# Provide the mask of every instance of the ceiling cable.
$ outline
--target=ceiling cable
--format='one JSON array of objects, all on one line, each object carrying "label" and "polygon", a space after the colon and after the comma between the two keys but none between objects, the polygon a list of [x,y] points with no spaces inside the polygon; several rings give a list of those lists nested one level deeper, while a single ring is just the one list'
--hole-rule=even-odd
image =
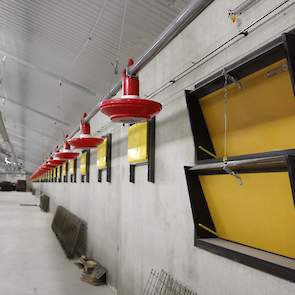
[{"label": "ceiling cable", "polygon": [[124,5],[121,24],[121,29],[119,39],[117,54],[116,59],[117,64],[119,65],[119,61],[120,57],[122,42],[123,42],[123,38],[125,26],[126,14],[127,12],[128,0],[125,0]]},{"label": "ceiling cable", "polygon": [[125,0],[123,8],[123,10],[120,29],[120,33],[117,51],[115,62],[111,62],[111,64],[113,68],[113,72],[112,74],[110,83],[109,87],[110,89],[114,81],[114,78],[119,74],[119,70],[121,50],[125,28],[126,15],[127,13],[128,0]]},{"label": "ceiling cable", "polygon": [[[65,119],[65,113],[62,107],[60,106],[64,103],[63,98],[63,88],[62,90],[63,85],[61,80],[58,81],[59,92],[59,96],[60,104],[57,105],[57,109],[59,109],[62,115],[62,119],[65,121],[66,117]],[[63,127],[61,127],[62,138],[63,140],[65,136],[65,132]],[[55,124],[57,123],[55,120]]]},{"label": "ceiling cable", "polygon": [[84,51],[87,47],[89,43],[92,39],[93,38],[93,34],[97,26],[101,19],[106,6],[107,0],[105,0],[102,7],[100,9],[95,22],[90,31],[87,38],[83,44],[82,45],[79,51],[75,57],[71,66],[70,71],[71,73],[74,68],[78,60]]}]

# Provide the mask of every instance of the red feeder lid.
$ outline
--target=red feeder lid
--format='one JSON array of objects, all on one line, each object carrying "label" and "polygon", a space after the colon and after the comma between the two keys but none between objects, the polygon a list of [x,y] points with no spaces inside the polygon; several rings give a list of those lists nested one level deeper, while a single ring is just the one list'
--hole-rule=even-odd
[{"label": "red feeder lid", "polygon": [[66,160],[56,159],[51,159],[53,160],[48,160],[48,163],[53,166],[55,167],[60,165],[64,163],[65,161]]},{"label": "red feeder lid", "polygon": [[78,138],[72,138],[68,140],[68,143],[73,147],[77,149],[86,149],[95,148],[100,144],[102,143],[104,139],[103,138],[91,137],[90,132],[90,124],[83,119],[88,115],[85,112],[80,123],[80,137]]},{"label": "red feeder lid", "polygon": [[41,167],[41,169],[45,170],[43,171],[48,171],[52,169],[52,167],[50,167],[46,164],[43,164]]},{"label": "red feeder lid", "polygon": [[[53,168],[58,166],[64,163],[65,161],[65,160],[58,158],[54,152],[54,156],[53,157],[51,153],[50,156],[48,160],[45,162],[47,163],[52,166],[53,166]],[[56,146],[56,151],[58,151],[58,146]]]},{"label": "red feeder lid", "polygon": [[102,101],[100,107],[102,112],[108,116],[109,116],[112,121],[124,123],[145,121],[151,119],[160,112],[162,108],[161,104],[155,101],[147,99],[137,98],[131,99],[123,98],[118,99],[110,99]]},{"label": "red feeder lid", "polygon": [[128,72],[128,67],[132,66],[134,62],[132,59],[129,59],[127,69],[123,71],[122,80],[122,86],[123,94],[122,98],[115,98],[102,101],[100,105],[100,108],[103,113],[111,118],[112,121],[116,122],[127,123],[131,123],[149,120],[151,119],[161,111],[162,105],[158,102],[152,100],[139,97],[139,81],[138,76],[134,75],[130,75]]},{"label": "red feeder lid", "polygon": [[52,154],[46,162],[48,164],[52,166],[52,168],[56,167],[64,163],[66,161],[61,159],[60,159],[55,156],[53,158]]},{"label": "red feeder lid", "polygon": [[70,146],[67,139],[68,135],[67,135],[65,140],[64,143],[64,147],[62,151],[59,151],[55,153],[55,155],[56,157],[61,159],[66,160],[76,159],[79,155],[80,154],[79,152],[75,152],[71,151]]},{"label": "red feeder lid", "polygon": [[69,152],[71,151],[65,152],[67,151],[60,151],[62,152],[58,152],[57,151],[56,156],[59,158],[63,160],[67,160],[76,159],[79,155],[79,153],[75,152]]},{"label": "red feeder lid", "polygon": [[51,169],[57,166],[55,165],[49,164],[47,160],[46,164],[43,165],[47,165],[45,166]]},{"label": "red feeder lid", "polygon": [[86,149],[95,148],[104,141],[103,140],[102,138],[88,137],[84,137],[86,138],[73,138],[69,140],[70,145],[77,149]]}]

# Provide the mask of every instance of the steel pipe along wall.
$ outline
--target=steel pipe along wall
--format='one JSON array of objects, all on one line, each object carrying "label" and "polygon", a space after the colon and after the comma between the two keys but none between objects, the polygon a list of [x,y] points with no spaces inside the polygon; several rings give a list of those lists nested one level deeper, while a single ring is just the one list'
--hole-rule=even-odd
[{"label": "steel pipe along wall", "polygon": [[[179,15],[163,32],[153,44],[139,59],[130,70],[130,74],[134,74],[139,71],[152,59],[174,38],[188,25],[211,3],[215,0],[193,0]],[[100,101],[111,98],[116,95],[122,86],[121,79],[115,85],[107,94],[100,99]],[[85,119],[86,122],[92,118],[100,111],[99,104],[89,111],[87,116]],[[79,130],[79,125],[69,134],[69,138],[73,137]]]}]

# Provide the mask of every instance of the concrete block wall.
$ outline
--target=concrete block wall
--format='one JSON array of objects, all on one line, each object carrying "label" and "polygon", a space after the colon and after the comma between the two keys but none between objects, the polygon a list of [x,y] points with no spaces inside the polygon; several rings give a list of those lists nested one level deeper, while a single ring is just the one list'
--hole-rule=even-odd
[{"label": "concrete block wall", "polygon": [[[109,282],[121,295],[142,294],[144,286],[151,268],[159,269],[163,268],[202,295],[210,295],[214,294],[229,295],[295,294],[295,284],[286,281],[196,248],[193,241],[194,235],[193,222],[183,167],[194,163],[194,148],[185,101],[184,90],[191,89],[195,83],[202,80],[215,71],[251,52],[284,32],[295,26],[295,5],[285,8],[295,2],[291,0],[284,7],[252,29],[247,37],[239,37],[238,41],[232,42],[188,75],[157,95],[153,99],[163,102],[163,111],[157,116],[156,137],[156,184],[147,183],[147,167],[143,166],[136,168],[136,184],[129,183],[129,166],[127,160],[127,133],[128,127],[109,123],[108,119],[100,113],[91,120],[92,132],[102,129],[113,133],[112,184],[106,183],[104,173],[102,183],[97,183],[96,154],[94,150],[91,154],[90,184],[81,183],[79,174],[77,184],[63,183],[42,183],[34,185],[50,196],[53,207],[61,204],[88,222],[88,251],[109,269]],[[226,12],[243,1],[239,0],[216,0],[162,51],[140,72],[141,90],[142,95],[150,94],[188,66],[195,62],[281,3],[282,0],[261,1],[242,15],[240,27],[231,23]]]}]

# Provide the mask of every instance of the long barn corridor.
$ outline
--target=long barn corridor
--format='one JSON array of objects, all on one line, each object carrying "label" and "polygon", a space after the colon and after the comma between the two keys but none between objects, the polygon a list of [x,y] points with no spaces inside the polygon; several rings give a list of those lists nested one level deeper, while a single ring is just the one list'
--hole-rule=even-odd
[{"label": "long barn corridor", "polygon": [[32,0],[0,0],[0,295],[276,295],[295,295],[295,9],[295,0]]},{"label": "long barn corridor", "polygon": [[31,193],[17,192],[0,192],[0,241],[1,245],[0,250],[1,263],[0,272],[0,294],[11,295],[61,295],[100,294],[109,295],[113,294],[111,288],[105,286],[95,287],[84,283],[79,280],[80,272],[73,263],[73,261],[67,259],[54,234],[51,230],[50,226],[53,216],[52,214],[45,214],[40,211],[39,207],[29,206],[21,206],[21,204],[36,204],[36,199]]}]

